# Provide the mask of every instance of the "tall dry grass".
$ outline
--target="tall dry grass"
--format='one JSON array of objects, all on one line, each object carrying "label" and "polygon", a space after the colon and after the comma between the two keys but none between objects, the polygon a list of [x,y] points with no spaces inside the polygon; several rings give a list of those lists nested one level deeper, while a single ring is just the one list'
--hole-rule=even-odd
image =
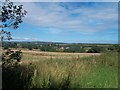
[{"label": "tall dry grass", "polygon": [[[60,57],[52,58],[52,56],[49,58],[44,58],[44,59],[39,56],[30,56],[28,57],[27,55],[22,58],[27,60],[24,60],[29,62],[25,63],[24,63],[17,67],[16,67],[11,71],[4,72],[3,82],[3,87],[12,88],[10,87],[28,88],[26,89],[33,88],[40,88],[53,89],[55,88],[59,90],[67,89],[68,90],[70,88],[85,88],[89,87],[94,88],[94,87],[98,88],[102,87],[103,88],[115,88],[118,86],[117,79],[117,72],[118,60],[117,56],[118,56],[116,52],[112,53],[106,53],[99,56],[95,56],[85,57],[81,58],[81,57],[64,58]],[[31,61],[31,60],[35,60],[36,62]]]}]

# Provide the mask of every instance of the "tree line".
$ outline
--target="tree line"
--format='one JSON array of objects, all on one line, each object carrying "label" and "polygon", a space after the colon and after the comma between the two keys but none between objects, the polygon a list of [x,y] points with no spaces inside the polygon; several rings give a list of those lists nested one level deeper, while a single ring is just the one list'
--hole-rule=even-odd
[{"label": "tree line", "polygon": [[31,50],[38,50],[42,51],[57,52],[65,52],[80,53],[86,53],[84,52],[91,53],[98,53],[110,51],[115,51],[119,52],[120,50],[119,45],[115,44],[107,45],[91,44],[87,45],[88,44],[62,44],[50,43],[46,43],[42,44],[38,43],[38,44],[34,42],[11,42],[7,43],[9,42],[4,42],[3,45],[3,49],[14,48],[21,48]]}]

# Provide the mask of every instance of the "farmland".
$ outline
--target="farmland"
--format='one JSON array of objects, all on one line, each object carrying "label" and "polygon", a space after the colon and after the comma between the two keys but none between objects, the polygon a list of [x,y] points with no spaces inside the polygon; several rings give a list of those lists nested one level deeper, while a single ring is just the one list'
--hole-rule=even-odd
[{"label": "farmland", "polygon": [[[37,60],[38,61],[42,59],[52,59],[50,58],[55,59],[57,58],[58,59],[73,59],[73,61],[75,57],[76,58],[87,57],[96,55],[100,55],[100,53],[70,53],[56,52],[46,52],[42,51],[44,52],[37,51],[23,50],[22,49],[23,55],[24,56],[22,61],[26,61],[24,60],[30,61],[35,60],[33,61]],[[25,59],[28,58],[30,59]]]},{"label": "farmland", "polygon": [[[72,88],[117,88],[118,86],[118,53],[116,52],[96,53],[77,53],[57,52],[49,52],[30,50],[24,50],[23,48],[22,53],[23,51],[22,62],[16,70],[16,68],[11,72],[8,73],[8,72],[3,73],[4,77],[3,78],[3,87],[11,87],[32,88],[47,88],[51,89],[56,88],[59,90],[67,89]],[[12,78],[12,82],[11,83],[7,83],[11,81]],[[12,77],[9,76],[13,75],[12,76]]]}]

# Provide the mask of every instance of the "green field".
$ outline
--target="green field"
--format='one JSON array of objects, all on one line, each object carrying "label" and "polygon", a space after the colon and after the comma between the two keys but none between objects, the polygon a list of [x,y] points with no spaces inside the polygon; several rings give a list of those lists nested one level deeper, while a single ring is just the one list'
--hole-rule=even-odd
[{"label": "green field", "polygon": [[[14,68],[9,72],[3,72],[3,87],[8,87],[35,88],[48,88],[53,89],[51,88],[56,88],[59,90],[61,90],[71,88],[117,88],[118,86],[118,54],[117,52],[113,52],[98,54],[94,54],[88,55],[84,53],[85,54],[74,53],[68,54],[70,53],[48,53],[50,52],[43,53],[45,52],[41,53],[23,52],[23,54],[22,63]],[[12,79],[12,83],[11,81]]]}]

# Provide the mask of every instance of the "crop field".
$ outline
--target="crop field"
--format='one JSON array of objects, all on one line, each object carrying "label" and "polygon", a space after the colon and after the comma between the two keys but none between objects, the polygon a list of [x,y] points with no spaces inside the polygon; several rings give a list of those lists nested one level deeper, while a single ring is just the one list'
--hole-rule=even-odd
[{"label": "crop field", "polygon": [[67,89],[72,88],[117,88],[118,86],[118,54],[117,52],[101,53],[71,53],[51,52],[47,52],[29,51],[25,51],[23,50],[22,62],[18,68],[18,69],[13,70],[13,72],[5,74],[4,75],[5,80],[4,81],[3,85],[9,81],[8,74],[14,76],[13,81],[10,85],[10,82],[7,87],[12,87],[15,85],[17,86],[15,87],[28,88],[47,88],[51,89],[56,88],[59,90]]},{"label": "crop field", "polygon": [[71,60],[78,59],[84,57],[94,56],[98,56],[101,54],[99,53],[72,53],[58,52],[44,52],[40,51],[42,52],[38,51],[34,51],[26,50],[22,50],[23,54],[23,59],[22,57],[23,60],[21,61],[25,62],[28,61],[26,62],[33,61],[39,61],[43,60],[58,59],[64,59]]}]

